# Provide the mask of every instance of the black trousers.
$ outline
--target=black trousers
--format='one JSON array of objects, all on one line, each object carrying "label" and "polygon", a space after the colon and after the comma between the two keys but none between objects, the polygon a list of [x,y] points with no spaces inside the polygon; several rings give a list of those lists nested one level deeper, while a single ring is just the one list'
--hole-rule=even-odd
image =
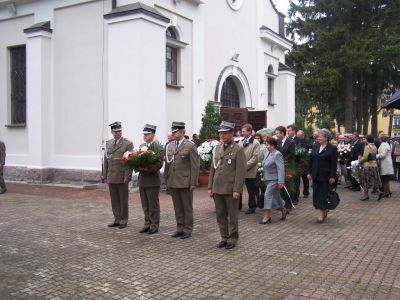
[{"label": "black trousers", "polygon": [[309,189],[309,180],[308,180],[306,172],[305,172],[301,174],[301,178],[303,182],[303,195],[305,196],[310,194]]},{"label": "black trousers", "polygon": [[249,210],[255,210],[256,208],[256,196],[257,190],[255,189],[259,188],[256,186],[256,178],[247,178],[246,177],[245,182],[249,197],[248,202],[248,206]]}]

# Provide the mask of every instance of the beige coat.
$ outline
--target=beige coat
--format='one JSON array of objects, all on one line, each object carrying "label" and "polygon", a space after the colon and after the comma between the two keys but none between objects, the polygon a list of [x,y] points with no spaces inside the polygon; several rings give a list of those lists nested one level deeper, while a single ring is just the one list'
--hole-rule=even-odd
[{"label": "beige coat", "polygon": [[[212,160],[208,188],[212,190],[214,194],[229,195],[235,192],[241,193],[242,192],[246,174],[246,159],[243,147],[240,146],[232,141],[228,147],[224,151],[224,146],[220,144],[216,146]],[[258,163],[258,156],[257,161]]]},{"label": "beige coat", "polygon": [[190,188],[190,186],[196,186],[198,182],[198,178],[200,169],[200,161],[196,145],[192,142],[188,140],[184,139],[178,150],[174,141],[169,143],[166,147],[165,152],[165,179],[167,188]]},{"label": "beige coat", "polygon": [[391,155],[391,150],[390,145],[386,142],[382,142],[378,150],[379,157],[380,161],[380,175],[393,175],[394,173]]},{"label": "beige coat", "polygon": [[373,154],[377,154],[377,150],[375,145],[372,143],[368,143],[370,144],[365,145],[364,150],[362,157],[363,166],[364,168],[369,167],[377,167],[377,164],[376,160],[374,160],[368,161],[368,156],[370,153]]},{"label": "beige coat", "polygon": [[259,160],[260,150],[260,143],[252,137],[252,141],[251,143],[243,144],[243,140],[239,142],[239,146],[243,147],[244,149],[245,156],[246,160],[246,178],[256,178],[258,164]]},{"label": "beige coat", "polygon": [[107,180],[108,183],[115,184],[124,183],[124,179],[131,179],[132,169],[127,167],[123,163],[120,158],[126,151],[133,151],[133,146],[132,142],[125,138],[121,138],[117,144],[118,145],[114,145],[114,139],[108,140],[106,143],[106,153],[104,159],[103,177]]}]

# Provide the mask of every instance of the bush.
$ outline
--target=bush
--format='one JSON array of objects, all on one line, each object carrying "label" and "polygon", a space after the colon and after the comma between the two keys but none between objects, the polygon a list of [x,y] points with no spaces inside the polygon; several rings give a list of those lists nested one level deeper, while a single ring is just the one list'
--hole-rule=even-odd
[{"label": "bush", "polygon": [[201,142],[207,141],[209,139],[214,139],[219,140],[218,128],[223,119],[219,109],[213,102],[209,101],[206,106],[204,114],[202,114],[202,126],[200,130],[200,133],[199,138]]}]

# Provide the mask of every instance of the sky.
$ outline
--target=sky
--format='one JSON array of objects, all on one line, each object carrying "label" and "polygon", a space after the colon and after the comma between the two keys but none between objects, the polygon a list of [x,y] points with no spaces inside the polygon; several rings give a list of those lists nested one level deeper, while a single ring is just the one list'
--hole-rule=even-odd
[{"label": "sky", "polygon": [[276,8],[281,12],[287,16],[288,13],[287,13],[289,6],[289,0],[274,0],[272,1],[276,4]]}]

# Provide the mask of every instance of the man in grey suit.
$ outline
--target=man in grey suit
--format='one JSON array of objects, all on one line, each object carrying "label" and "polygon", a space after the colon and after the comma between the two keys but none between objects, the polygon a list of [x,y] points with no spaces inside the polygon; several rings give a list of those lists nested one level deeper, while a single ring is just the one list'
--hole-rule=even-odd
[{"label": "man in grey suit", "polygon": [[105,181],[109,186],[109,191],[111,199],[112,209],[114,216],[114,222],[108,225],[110,227],[118,227],[122,229],[127,227],[128,217],[128,212],[129,190],[128,186],[132,173],[132,169],[125,166],[119,156],[121,156],[127,151],[133,151],[133,145],[131,141],[122,137],[122,129],[121,122],[115,122],[109,125],[114,138],[107,141],[106,144],[106,151],[104,159],[103,177]]},{"label": "man in grey suit", "polygon": [[[143,167],[139,167],[138,172],[139,170],[138,183],[142,207],[145,218],[145,223],[143,228],[138,233],[144,233],[153,234],[158,232],[160,217],[159,192],[160,190],[160,170],[163,164],[162,156],[159,161],[155,165]],[[159,143],[153,139],[155,139],[156,125],[146,124],[143,129],[144,143],[140,145],[140,148],[148,147],[154,143]]]},{"label": "man in grey suit", "polygon": [[172,132],[174,141],[172,141],[166,146],[165,153],[165,158],[166,162],[165,169],[165,177],[166,185],[172,197],[177,225],[177,230],[171,237],[185,239],[191,237],[193,226],[193,191],[198,181],[198,177],[200,168],[200,162],[196,145],[185,138],[185,123],[181,122],[172,122]]},{"label": "man in grey suit", "polygon": [[221,240],[216,247],[230,249],[235,247],[239,237],[238,222],[238,215],[239,199],[242,192],[246,174],[246,160],[243,148],[233,141],[235,124],[223,121],[219,127],[219,132],[221,144],[217,145],[214,152],[212,160],[208,188],[208,195],[214,199],[216,209],[217,221],[221,236]]},{"label": "man in grey suit", "polygon": [[260,148],[260,144],[252,135],[253,128],[251,124],[246,124],[242,126],[242,136],[245,138],[239,142],[239,146],[243,146],[246,159],[246,177],[245,182],[248,193],[248,209],[244,214],[251,214],[255,213],[256,207],[256,179],[257,169],[259,158]]},{"label": "man in grey suit", "polygon": [[4,142],[0,140],[0,187],[1,189],[0,194],[2,194],[6,193],[7,189],[5,183],[3,175],[5,162],[6,154],[6,148]]}]

